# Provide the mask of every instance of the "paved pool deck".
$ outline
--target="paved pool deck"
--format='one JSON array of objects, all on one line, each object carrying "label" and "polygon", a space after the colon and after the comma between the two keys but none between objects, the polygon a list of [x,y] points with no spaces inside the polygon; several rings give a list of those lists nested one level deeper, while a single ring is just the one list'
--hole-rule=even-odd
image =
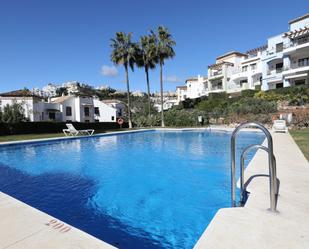
[{"label": "paved pool deck", "polygon": [[[268,209],[270,205],[269,188],[269,179],[266,177],[255,177],[247,188],[250,194],[245,206],[237,208],[225,208],[219,210],[203,234],[194,248],[197,249],[213,248],[218,249],[256,249],[294,249],[309,248],[309,164],[304,156],[294,141],[290,134],[278,133],[273,134],[274,151],[277,161],[277,176],[280,181],[280,186],[277,207],[278,213],[270,212]],[[268,174],[267,155],[262,151],[258,151],[248,166],[245,172],[245,178],[258,174]]]},{"label": "paved pool deck", "polygon": [[3,249],[110,249],[116,248],[98,239],[51,216],[36,209],[5,194],[0,191],[0,248]]},{"label": "paved pool deck", "polygon": [[[280,180],[280,186],[277,213],[273,213],[267,210],[269,206],[269,182],[267,177],[258,177],[253,180],[248,188],[250,195],[245,207],[220,209],[197,243],[195,249],[208,248],[221,249],[271,248],[276,249],[293,248],[309,248],[309,164],[289,134],[278,133],[273,134],[274,152],[277,159],[277,173]],[[28,205],[0,192],[0,248],[29,249],[87,249],[106,249],[114,247],[90,235]],[[268,173],[266,154],[262,151],[258,151],[245,171],[246,178],[252,175]],[[218,127],[217,129],[230,131],[234,129]],[[116,132],[103,135],[111,135],[127,132]],[[16,144],[16,142],[10,142],[5,144]],[[46,139],[39,139],[38,141],[46,141]],[[51,141],[60,139],[47,139]]]}]

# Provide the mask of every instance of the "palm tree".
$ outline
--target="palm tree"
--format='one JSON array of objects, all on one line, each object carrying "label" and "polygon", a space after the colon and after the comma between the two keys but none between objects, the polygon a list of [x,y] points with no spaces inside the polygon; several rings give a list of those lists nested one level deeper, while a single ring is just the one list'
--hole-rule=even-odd
[{"label": "palm tree", "polygon": [[160,66],[160,83],[161,103],[161,127],[165,127],[164,119],[163,106],[163,69],[164,61],[167,59],[172,58],[175,56],[175,52],[173,48],[176,44],[177,43],[173,40],[172,36],[167,28],[163,26],[159,26],[157,30],[157,54]]},{"label": "palm tree", "polygon": [[112,62],[118,65],[122,64],[124,66],[125,70],[126,77],[127,95],[128,116],[129,128],[132,128],[131,112],[130,97],[130,90],[129,79],[128,68],[129,66],[133,72],[134,70],[134,65],[136,62],[136,52],[138,48],[137,44],[131,41],[132,33],[117,32],[116,35],[115,39],[111,39],[111,46],[113,50],[112,49],[111,58]]},{"label": "palm tree", "polygon": [[151,115],[151,109],[150,90],[149,73],[149,69],[153,69],[156,67],[156,63],[158,63],[157,51],[156,42],[156,38],[155,34],[151,33],[150,35],[142,36],[140,39],[139,60],[138,64],[140,67],[144,67],[145,72],[146,76],[147,87],[148,101],[148,109],[149,119]]}]

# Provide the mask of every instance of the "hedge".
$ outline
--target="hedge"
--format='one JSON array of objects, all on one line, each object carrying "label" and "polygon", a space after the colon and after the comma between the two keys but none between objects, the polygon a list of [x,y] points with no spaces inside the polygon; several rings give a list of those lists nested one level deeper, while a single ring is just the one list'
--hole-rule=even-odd
[{"label": "hedge", "polygon": [[[17,123],[0,123],[0,135],[4,135],[25,134],[33,134],[54,133],[58,133],[63,131],[61,130],[66,128],[65,122],[21,122]],[[103,132],[107,130],[112,130],[120,128],[119,124],[115,122],[90,123],[85,123],[73,122],[74,127],[77,129],[93,129],[97,132]],[[125,123],[121,126],[124,128],[127,128],[129,124]]]}]

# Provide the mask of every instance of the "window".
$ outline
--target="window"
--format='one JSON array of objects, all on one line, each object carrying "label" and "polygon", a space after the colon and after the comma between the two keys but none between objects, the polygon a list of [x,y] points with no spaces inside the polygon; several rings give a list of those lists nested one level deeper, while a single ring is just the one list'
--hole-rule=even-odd
[{"label": "window", "polygon": [[99,120],[97,119],[95,119],[95,123],[99,123]]},{"label": "window", "polygon": [[69,106],[67,106],[66,109],[66,116],[72,116],[72,108]]},{"label": "window", "polygon": [[240,82],[240,86],[243,86],[243,84],[247,84],[249,82],[246,80],[241,80]]},{"label": "window", "polygon": [[283,67],[283,63],[279,63],[277,64],[276,65],[276,73],[278,73],[282,72]]},{"label": "window", "polygon": [[276,89],[281,88],[283,88],[283,83],[280,83],[276,84]]},{"label": "window", "polygon": [[253,64],[251,64],[251,70],[256,70],[257,68],[257,64],[255,63]]},{"label": "window", "polygon": [[[44,119],[44,112],[42,112],[42,122]],[[1,111],[1,110],[0,109],[0,111]]]},{"label": "window", "polygon": [[68,123],[73,121],[71,120],[66,120],[67,123],[68,121]]},{"label": "window", "polygon": [[296,85],[294,86],[302,85],[306,83],[305,79],[301,80],[295,80],[294,84]]},{"label": "window", "polygon": [[122,116],[122,109],[119,109],[118,114],[118,116]]},{"label": "window", "polygon": [[309,66],[309,57],[305,58],[303,58],[298,60],[298,66],[301,67],[305,66]]},{"label": "window", "polygon": [[248,66],[243,66],[242,68],[242,72],[246,72],[248,70]]},{"label": "window", "polygon": [[276,52],[279,53],[277,52],[282,52],[283,50],[283,43],[280,43],[276,44]]},{"label": "window", "polygon": [[111,120],[114,121],[115,119],[115,117],[113,116],[111,116]]},{"label": "window", "polygon": [[[84,107],[84,116],[89,117],[90,115],[90,111],[89,107]],[[85,122],[86,122],[86,121],[85,120]]]},{"label": "window", "polygon": [[89,120],[85,120],[85,123],[89,123],[90,121]]},{"label": "window", "polygon": [[100,116],[100,112],[99,107],[95,107],[94,110],[95,115],[96,115]]}]

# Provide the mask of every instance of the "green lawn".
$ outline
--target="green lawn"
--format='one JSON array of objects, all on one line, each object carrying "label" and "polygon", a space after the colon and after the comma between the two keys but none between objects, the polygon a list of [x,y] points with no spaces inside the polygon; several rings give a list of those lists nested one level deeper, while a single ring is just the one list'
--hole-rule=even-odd
[{"label": "green lawn", "polygon": [[62,137],[65,135],[62,133],[54,133],[50,134],[28,134],[14,135],[0,136],[0,142],[5,142],[21,140],[38,139],[47,138]]},{"label": "green lawn", "polygon": [[[44,134],[30,134],[12,135],[0,136],[0,142],[5,142],[22,140],[41,139],[45,138],[49,138],[64,137],[64,134],[62,133],[46,133]],[[123,128],[122,129],[112,130],[96,130],[95,134],[101,133],[105,133],[118,131],[122,131],[129,130],[129,129]],[[130,129],[132,130],[138,130],[136,129]]]},{"label": "green lawn", "polygon": [[294,139],[297,144],[300,148],[307,159],[308,161],[309,159],[309,129],[305,129],[301,130],[291,130],[290,133]]}]

